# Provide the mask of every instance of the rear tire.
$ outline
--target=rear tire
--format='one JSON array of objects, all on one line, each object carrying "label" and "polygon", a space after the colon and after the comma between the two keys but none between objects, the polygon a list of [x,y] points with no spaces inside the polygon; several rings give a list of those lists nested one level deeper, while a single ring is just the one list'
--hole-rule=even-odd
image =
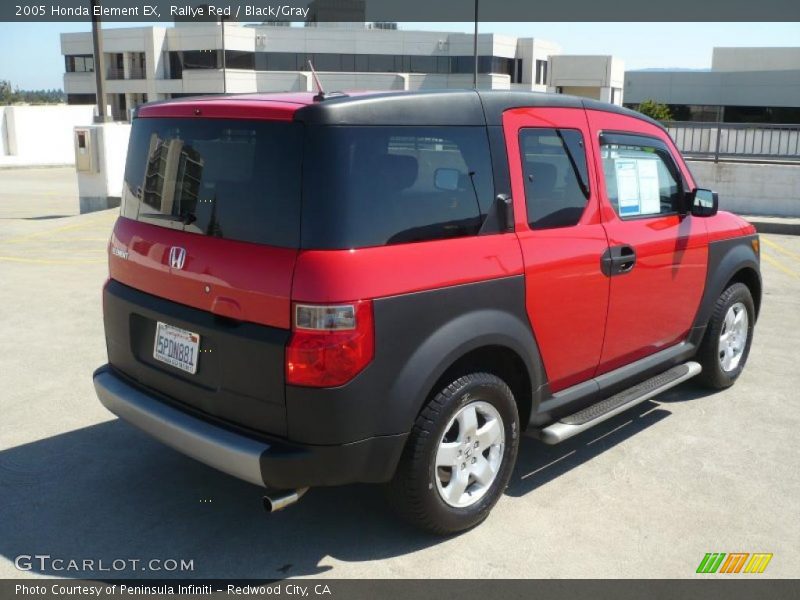
[{"label": "rear tire", "polygon": [[755,319],[754,303],[749,289],[744,283],[734,283],[722,293],[716,303],[707,327],[703,341],[696,356],[702,367],[702,371],[698,379],[704,385],[713,389],[724,389],[731,386],[740,375],[746,363],[750,350]]},{"label": "rear tire", "polygon": [[400,515],[415,526],[436,534],[453,534],[473,527],[485,519],[508,485],[517,456],[519,431],[519,418],[516,403],[509,387],[498,377],[485,373],[473,373],[459,378],[440,391],[421,412],[414,425],[393,479],[387,487],[389,501]]}]

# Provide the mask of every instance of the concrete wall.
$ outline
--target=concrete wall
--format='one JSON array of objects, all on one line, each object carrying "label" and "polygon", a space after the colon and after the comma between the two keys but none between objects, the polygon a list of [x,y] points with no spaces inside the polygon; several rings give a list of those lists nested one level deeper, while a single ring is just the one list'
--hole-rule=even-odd
[{"label": "concrete wall", "polygon": [[550,71],[548,77],[548,91],[555,92],[560,88],[562,93],[592,98],[621,105],[623,101],[624,73],[624,62],[612,56],[592,55],[557,55],[550,58]]},{"label": "concrete wall", "polygon": [[0,105],[0,157],[8,155],[8,140],[6,123],[5,114],[6,107]]},{"label": "concrete wall", "polygon": [[614,87],[622,88],[624,81],[624,62],[611,56],[593,55],[557,55],[551,57],[551,61],[549,77],[549,85],[553,87],[563,86]]},{"label": "concrete wall", "polygon": [[710,188],[719,193],[721,209],[741,214],[795,217],[800,217],[800,165],[790,165],[755,163],[698,161],[691,160],[687,162],[699,187]]},{"label": "concrete wall", "polygon": [[74,164],[73,130],[75,126],[89,125],[93,122],[94,105],[56,105],[54,106],[12,106],[4,107],[2,114],[4,136],[3,155],[11,157],[16,164]]},{"label": "concrete wall", "polygon": [[92,126],[97,144],[98,172],[78,172],[78,180],[80,212],[84,213],[119,206],[121,196],[125,164],[131,127],[129,123],[106,123]]},{"label": "concrete wall", "polygon": [[800,107],[800,69],[780,71],[745,71],[733,72],[691,71],[628,71],[625,75],[625,102],[638,103],[650,99],[663,103],[674,104]]},{"label": "concrete wall", "polygon": [[800,47],[714,47],[712,57],[712,71],[749,71],[800,70]]}]

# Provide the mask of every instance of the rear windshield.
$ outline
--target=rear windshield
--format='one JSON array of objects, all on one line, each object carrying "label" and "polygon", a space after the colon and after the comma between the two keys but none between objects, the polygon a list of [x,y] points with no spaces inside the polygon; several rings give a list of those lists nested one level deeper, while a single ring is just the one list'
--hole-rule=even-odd
[{"label": "rear windshield", "polygon": [[355,248],[476,235],[493,199],[493,181],[486,129],[482,127],[330,126],[309,126],[307,137],[303,198],[302,243],[303,248]]},{"label": "rear windshield", "polygon": [[126,217],[164,227],[229,239],[285,247],[299,247],[303,127],[298,123],[215,119],[140,118],[133,121],[123,187],[121,214]]}]

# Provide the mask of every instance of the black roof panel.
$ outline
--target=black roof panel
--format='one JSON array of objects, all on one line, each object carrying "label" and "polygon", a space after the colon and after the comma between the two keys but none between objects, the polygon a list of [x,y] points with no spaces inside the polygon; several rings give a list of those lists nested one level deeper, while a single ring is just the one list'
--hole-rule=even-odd
[{"label": "black roof panel", "polygon": [[533,107],[583,108],[582,99],[574,96],[549,93],[526,91],[506,91],[482,91],[478,93],[482,100],[488,125],[502,125],[502,115],[504,111],[514,108]]},{"label": "black roof panel", "polygon": [[501,125],[503,112],[513,108],[532,107],[584,108],[621,114],[643,120],[662,128],[661,124],[640,113],[615,105],[575,96],[540,92],[514,91],[437,90],[431,91],[376,93],[334,96],[305,106],[296,111],[294,119],[307,123],[338,125],[417,125],[467,126]]},{"label": "black roof panel", "polygon": [[439,91],[379,93],[348,96],[333,96],[322,101],[304,106],[295,112],[295,120],[307,123],[334,125],[406,125],[481,126],[485,124],[481,103],[477,93],[472,90],[445,90]]}]

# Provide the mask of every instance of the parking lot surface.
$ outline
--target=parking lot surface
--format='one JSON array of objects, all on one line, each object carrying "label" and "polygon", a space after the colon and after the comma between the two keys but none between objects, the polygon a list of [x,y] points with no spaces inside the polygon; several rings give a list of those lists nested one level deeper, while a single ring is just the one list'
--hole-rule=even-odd
[{"label": "parking lot surface", "polygon": [[[765,552],[775,554],[762,577],[796,577],[800,563],[800,350],[800,237],[762,235],[764,301],[748,366],[735,387],[713,394],[688,382],[560,445],[551,447],[523,438],[517,468],[508,491],[483,526],[451,539],[430,538],[399,523],[385,506],[379,486],[356,486],[311,490],[301,502],[281,513],[267,515],[260,506],[261,490],[210,469],[163,446],[114,418],[96,401],[91,372],[105,361],[100,289],[106,277],[105,248],[117,211],[78,215],[75,179],[72,169],[0,171],[0,516],[0,576],[134,577],[277,578],[292,576],[446,578],[537,577],[656,578],[691,577],[707,552]],[[17,556],[39,554],[70,560],[193,560],[193,572],[143,571],[141,566],[103,573],[60,571],[49,565],[21,572],[13,565]]]}]

